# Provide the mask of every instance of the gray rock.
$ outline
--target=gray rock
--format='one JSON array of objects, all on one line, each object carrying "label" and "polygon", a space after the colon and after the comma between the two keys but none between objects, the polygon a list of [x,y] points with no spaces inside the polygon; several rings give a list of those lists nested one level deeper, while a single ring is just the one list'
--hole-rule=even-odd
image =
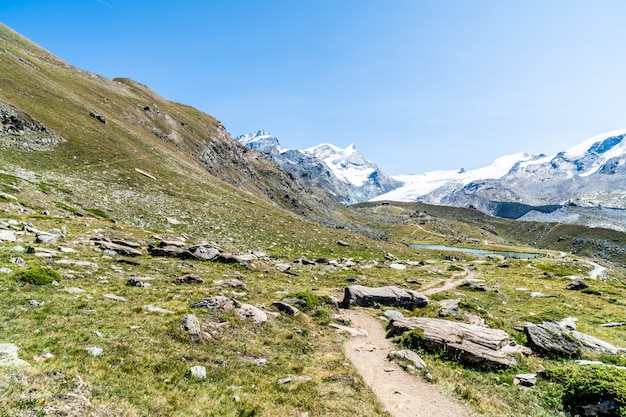
[{"label": "gray rock", "polygon": [[438,301],[442,309],[438,312],[440,317],[454,316],[458,316],[460,313],[460,305],[461,299],[449,299],[445,300]]},{"label": "gray rock", "polygon": [[577,281],[567,284],[565,288],[567,290],[582,290],[588,288],[589,288],[589,284],[581,280],[577,280]]},{"label": "gray rock", "polygon": [[275,302],[271,305],[279,310],[279,311],[291,316],[295,316],[299,314],[300,312],[297,308],[292,305],[285,302]]},{"label": "gray rock", "polygon": [[16,345],[8,343],[0,344],[0,367],[27,367],[31,365],[18,357],[18,351],[19,349]]},{"label": "gray rock", "polygon": [[143,309],[149,312],[159,313],[166,314],[173,314],[174,312],[170,310],[155,306],[151,304],[149,305],[145,305],[144,304]]},{"label": "gray rock", "polygon": [[187,248],[187,252],[193,255],[194,258],[204,260],[213,260],[220,255],[220,251],[214,247],[200,246],[193,247]]},{"label": "gray rock", "polygon": [[251,320],[257,325],[261,325],[267,322],[268,318],[267,314],[258,308],[249,304],[242,304],[240,308],[237,311],[237,317],[241,320]]},{"label": "gray rock", "polygon": [[206,368],[203,366],[192,366],[190,370],[191,376],[197,379],[202,380],[206,379],[207,375],[206,372]]},{"label": "gray rock", "polygon": [[204,342],[212,338],[210,334],[202,330],[201,324],[197,317],[193,314],[188,314],[181,319],[180,330],[186,333],[190,336],[192,340],[199,342]]},{"label": "gray rock", "polygon": [[426,368],[426,364],[420,356],[415,352],[411,350],[402,350],[398,351],[391,351],[388,355],[388,359],[396,359],[405,360],[411,362],[415,368],[420,369]]},{"label": "gray rock", "polygon": [[129,302],[127,301],[129,300],[124,297],[113,294],[103,294],[103,298],[114,301]]},{"label": "gray rock", "polygon": [[131,256],[131,257],[144,255],[141,250],[128,246],[118,244],[106,241],[98,241],[96,242],[102,250],[107,251],[112,251],[120,254],[124,256]]},{"label": "gray rock", "polygon": [[10,259],[10,262],[20,266],[26,266],[26,261],[21,257],[15,257]]},{"label": "gray rock", "polygon": [[356,285],[345,288],[344,294],[344,298],[342,302],[342,307],[347,308],[354,304],[359,306],[368,307],[379,305],[398,307],[403,307],[409,309],[416,307],[423,307],[427,305],[429,300],[426,296],[416,291],[403,289],[392,286],[373,288]]},{"label": "gray rock", "polygon": [[38,243],[46,244],[51,245],[56,243],[59,237],[59,235],[45,232],[40,232],[36,234],[36,238],[35,242]]},{"label": "gray rock", "polygon": [[212,297],[206,298],[191,305],[192,308],[205,308],[218,311],[222,313],[227,313],[239,307],[240,303],[233,299],[223,296],[216,296]]},{"label": "gray rock", "polygon": [[0,241],[11,242],[17,242],[17,240],[16,236],[14,232],[9,230],[0,230]]},{"label": "gray rock", "polygon": [[597,338],[580,332],[574,331],[556,322],[544,322],[538,325],[532,324],[527,324],[524,329],[528,340],[528,344],[535,352],[549,356],[572,358],[580,358],[583,351],[598,353],[618,354],[618,349],[614,346]]},{"label": "gray rock", "polygon": [[196,274],[186,274],[182,276],[175,279],[174,283],[177,284],[204,284],[205,281],[198,275]]},{"label": "gray rock", "polygon": [[146,284],[139,280],[140,279],[130,278],[126,283],[125,285],[127,286],[138,287],[146,287]]},{"label": "gray rock", "polygon": [[537,374],[517,374],[514,380],[514,384],[517,385],[524,387],[531,387],[536,385],[537,381]]},{"label": "gray rock", "polygon": [[8,274],[12,273],[12,270],[10,268],[2,267],[4,268],[0,268],[0,273]]},{"label": "gray rock", "polygon": [[405,318],[404,317],[402,313],[396,310],[386,310],[383,314],[384,316],[390,320],[399,319]]},{"label": "gray rock", "polygon": [[103,353],[103,349],[99,347],[95,346],[93,346],[85,348],[90,355],[95,356],[99,356]]}]

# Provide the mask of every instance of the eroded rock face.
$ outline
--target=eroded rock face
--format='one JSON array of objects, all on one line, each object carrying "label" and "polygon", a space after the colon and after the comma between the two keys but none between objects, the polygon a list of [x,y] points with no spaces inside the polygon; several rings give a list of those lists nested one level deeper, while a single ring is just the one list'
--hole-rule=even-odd
[{"label": "eroded rock face", "polygon": [[342,303],[342,308],[348,308],[352,305],[367,307],[378,305],[397,307],[402,307],[410,309],[416,307],[423,307],[427,305],[429,300],[426,296],[416,291],[404,289],[392,286],[373,288],[356,285],[345,288],[344,295],[344,299]]},{"label": "eroded rock face", "polygon": [[32,150],[46,150],[58,144],[66,141],[65,139],[28,115],[20,111],[16,108],[10,105],[0,102],[0,145],[4,146],[15,147]]},{"label": "eroded rock face", "polygon": [[562,322],[544,322],[538,325],[532,324],[527,324],[524,329],[527,337],[529,346],[536,352],[548,356],[572,358],[580,358],[583,351],[598,353],[618,354],[618,350],[615,346],[589,335],[576,331],[570,327],[566,327]]}]

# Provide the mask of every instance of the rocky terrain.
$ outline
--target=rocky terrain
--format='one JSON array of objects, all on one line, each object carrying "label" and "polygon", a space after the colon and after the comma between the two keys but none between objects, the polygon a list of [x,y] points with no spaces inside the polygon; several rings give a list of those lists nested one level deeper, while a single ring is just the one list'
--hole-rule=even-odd
[{"label": "rocky terrain", "polygon": [[[626,277],[624,273],[623,232],[492,218],[474,210],[422,205],[372,203],[343,208],[321,188],[308,188],[268,159],[234,141],[217,120],[190,107],[165,100],[139,83],[126,79],[110,80],[72,66],[0,25],[0,98],[3,120],[0,141],[0,328],[0,410],[3,416],[271,416],[406,416],[411,384],[432,388],[434,404],[428,412],[434,415],[624,415]],[[479,255],[408,246],[417,242],[537,252],[533,259],[515,259],[499,255]],[[394,374],[381,387],[355,363],[378,349],[371,367],[380,375]]]}]

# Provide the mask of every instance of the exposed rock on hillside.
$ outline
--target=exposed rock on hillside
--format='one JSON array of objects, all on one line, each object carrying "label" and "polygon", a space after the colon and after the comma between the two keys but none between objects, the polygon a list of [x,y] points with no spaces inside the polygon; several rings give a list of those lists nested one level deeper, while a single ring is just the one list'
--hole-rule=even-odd
[{"label": "exposed rock on hillside", "polygon": [[399,335],[414,329],[421,331],[418,338],[422,347],[431,351],[446,351],[450,356],[457,357],[461,362],[481,368],[490,369],[514,366],[518,363],[510,354],[522,350],[512,343],[509,334],[502,330],[486,328],[468,324],[449,321],[449,320],[412,317],[393,320],[390,324],[391,328],[390,335]]},{"label": "exposed rock on hillside", "polygon": [[20,111],[15,107],[6,103],[0,102],[0,145],[12,147],[17,147],[30,150],[43,150],[48,149],[59,143],[67,141],[59,135],[48,128],[43,124],[35,120],[27,114]]},{"label": "exposed rock on hillside", "polygon": [[344,293],[344,298],[342,302],[342,307],[348,308],[352,305],[367,307],[378,305],[401,307],[408,308],[423,307],[427,305],[429,301],[427,297],[417,291],[407,290],[392,286],[376,288],[371,288],[358,285],[346,287]]}]

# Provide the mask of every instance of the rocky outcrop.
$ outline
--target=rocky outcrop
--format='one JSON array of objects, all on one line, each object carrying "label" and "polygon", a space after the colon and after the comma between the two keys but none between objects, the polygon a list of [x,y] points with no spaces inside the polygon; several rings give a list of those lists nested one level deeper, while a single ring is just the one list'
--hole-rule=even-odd
[{"label": "rocky outcrop", "polygon": [[444,351],[450,356],[468,365],[483,369],[495,369],[513,366],[518,363],[510,354],[516,352],[523,352],[511,340],[509,334],[504,331],[440,319],[422,318],[413,317],[394,320],[390,323],[390,335],[399,335],[412,330],[418,330],[417,338],[420,346],[429,351]]},{"label": "rocky outcrop", "polygon": [[352,305],[367,307],[378,305],[397,307],[403,307],[409,309],[426,306],[429,301],[428,297],[416,291],[404,289],[392,286],[373,288],[356,285],[345,288],[344,293],[344,298],[341,304],[342,308],[348,308]]},{"label": "rocky outcrop", "polygon": [[528,345],[536,352],[546,356],[572,358],[580,358],[583,352],[617,354],[618,350],[615,346],[587,334],[579,332],[561,323],[553,322],[544,322],[538,325],[532,324],[528,324],[524,327],[524,331],[527,337]]},{"label": "rocky outcrop", "polygon": [[40,122],[35,120],[25,113],[22,112],[13,106],[0,102],[0,145],[31,150],[46,150],[66,140]]}]

